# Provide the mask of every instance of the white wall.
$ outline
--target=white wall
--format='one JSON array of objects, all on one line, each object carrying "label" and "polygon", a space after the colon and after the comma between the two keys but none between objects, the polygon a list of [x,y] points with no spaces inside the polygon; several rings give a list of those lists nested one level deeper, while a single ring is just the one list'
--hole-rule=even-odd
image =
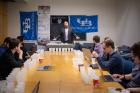
[{"label": "white wall", "polygon": [[119,45],[127,45],[131,46],[135,43],[139,41],[140,41],[140,0],[117,0],[117,18],[116,29],[117,27],[116,32],[116,44]]},{"label": "white wall", "polygon": [[13,3],[9,2],[7,6],[8,11],[8,36],[13,37],[11,38],[16,37],[20,35],[20,16],[19,11],[37,11],[39,5],[45,5],[50,6],[51,10],[51,15],[98,15],[98,32],[92,33],[87,33],[87,41],[80,41],[80,43],[87,42],[91,43],[94,35],[98,35],[101,37],[101,41],[103,41],[104,38],[108,36],[113,38],[115,42],[117,41],[115,37],[116,27],[116,6],[116,0],[31,0],[27,3],[29,4],[21,3]]}]

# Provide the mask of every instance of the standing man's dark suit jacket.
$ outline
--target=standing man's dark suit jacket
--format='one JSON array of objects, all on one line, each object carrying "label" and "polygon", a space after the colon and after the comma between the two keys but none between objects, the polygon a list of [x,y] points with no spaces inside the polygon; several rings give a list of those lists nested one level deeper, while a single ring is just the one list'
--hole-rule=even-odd
[{"label": "standing man's dark suit jacket", "polygon": [[[72,27],[68,27],[68,41],[69,43],[73,43],[73,36],[77,37],[75,36],[77,36],[74,31]],[[59,34],[56,38],[57,39],[61,37],[61,42],[65,43],[65,28],[66,27],[62,28],[60,33]]]}]

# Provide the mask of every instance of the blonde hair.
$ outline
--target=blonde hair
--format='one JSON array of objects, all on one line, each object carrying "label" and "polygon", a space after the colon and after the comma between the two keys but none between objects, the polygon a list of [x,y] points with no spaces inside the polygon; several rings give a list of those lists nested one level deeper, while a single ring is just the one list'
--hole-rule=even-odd
[{"label": "blonde hair", "polygon": [[[113,40],[111,37],[107,37],[103,40],[105,41],[106,40],[112,40],[114,42]],[[114,45],[115,48],[118,52],[118,48],[115,44],[115,42]]]}]

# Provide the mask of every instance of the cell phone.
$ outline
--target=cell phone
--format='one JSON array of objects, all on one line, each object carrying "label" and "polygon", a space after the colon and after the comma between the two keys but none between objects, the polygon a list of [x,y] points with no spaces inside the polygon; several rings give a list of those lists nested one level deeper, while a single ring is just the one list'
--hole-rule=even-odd
[{"label": "cell phone", "polygon": [[116,88],[116,91],[120,91],[120,93],[122,89],[120,88]]}]

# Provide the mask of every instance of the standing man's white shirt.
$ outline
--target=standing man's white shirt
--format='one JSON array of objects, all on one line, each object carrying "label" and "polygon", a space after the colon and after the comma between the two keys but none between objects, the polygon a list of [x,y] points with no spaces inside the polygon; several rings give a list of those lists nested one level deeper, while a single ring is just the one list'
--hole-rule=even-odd
[{"label": "standing man's white shirt", "polygon": [[69,27],[65,28],[65,41],[69,40],[68,39],[68,28]]}]

